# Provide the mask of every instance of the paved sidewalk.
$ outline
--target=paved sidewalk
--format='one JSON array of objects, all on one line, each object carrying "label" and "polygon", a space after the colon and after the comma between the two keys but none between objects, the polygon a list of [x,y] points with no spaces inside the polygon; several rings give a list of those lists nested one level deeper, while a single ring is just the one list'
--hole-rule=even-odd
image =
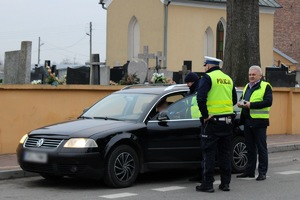
[{"label": "paved sidewalk", "polygon": [[[19,178],[32,176],[36,176],[38,174],[23,171],[18,164],[16,154],[4,154],[0,155],[0,180],[15,178]],[[280,152],[287,151],[300,150],[300,134],[296,134],[292,135],[269,135],[267,139],[268,145],[268,149],[269,153]]]}]

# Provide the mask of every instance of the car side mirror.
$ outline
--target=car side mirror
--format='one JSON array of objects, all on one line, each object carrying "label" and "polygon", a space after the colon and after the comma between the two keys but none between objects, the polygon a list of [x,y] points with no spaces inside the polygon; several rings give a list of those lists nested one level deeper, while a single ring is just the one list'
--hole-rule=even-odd
[{"label": "car side mirror", "polygon": [[158,115],[157,119],[160,121],[170,120],[169,119],[169,118],[166,111],[161,111]]}]

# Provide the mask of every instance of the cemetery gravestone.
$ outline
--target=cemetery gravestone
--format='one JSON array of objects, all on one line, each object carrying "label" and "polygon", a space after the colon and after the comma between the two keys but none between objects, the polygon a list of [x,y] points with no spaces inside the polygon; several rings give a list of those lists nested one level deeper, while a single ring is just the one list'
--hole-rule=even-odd
[{"label": "cemetery gravestone", "polygon": [[141,59],[135,59],[131,61],[130,61],[128,65],[128,74],[134,75],[134,74],[139,78],[140,82],[141,83],[145,83],[147,77],[148,67],[145,61]]},{"label": "cemetery gravestone", "polygon": [[73,68],[68,67],[67,70],[67,78],[66,80],[67,84],[89,84],[90,82],[90,68],[85,66],[81,66],[83,67]]},{"label": "cemetery gravestone", "polygon": [[121,66],[116,66],[111,69],[110,70],[110,80],[116,83],[117,83],[121,80],[125,73],[123,69],[125,69]]},{"label": "cemetery gravestone", "polygon": [[4,84],[29,84],[30,82],[31,68],[31,56],[32,42],[30,41],[23,41],[21,44],[21,50],[17,51],[15,51],[5,52],[4,77]]},{"label": "cemetery gravestone", "polygon": [[142,54],[138,54],[138,58],[141,59],[143,59],[147,65],[148,67],[149,65],[149,59],[153,59],[155,58],[155,54],[151,53],[149,53],[149,49],[148,46],[144,46],[143,52]]},{"label": "cemetery gravestone", "polygon": [[19,57],[20,51],[8,51],[10,52],[5,52],[5,56],[4,73],[4,84],[17,84],[18,71],[19,61]]}]

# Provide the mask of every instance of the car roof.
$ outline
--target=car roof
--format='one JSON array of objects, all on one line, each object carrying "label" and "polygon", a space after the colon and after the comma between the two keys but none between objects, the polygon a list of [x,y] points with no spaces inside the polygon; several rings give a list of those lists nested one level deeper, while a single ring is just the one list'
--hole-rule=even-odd
[{"label": "car roof", "polygon": [[136,84],[138,85],[133,85],[127,86],[120,90],[114,93],[137,93],[146,94],[144,93],[151,94],[157,94],[155,95],[162,94],[172,92],[181,91],[185,91],[185,92],[189,91],[189,89],[186,84],[181,84],[165,85],[161,85],[143,84]]},{"label": "car roof", "polygon": [[[189,91],[189,89],[187,85],[185,84],[180,84],[164,85],[158,84],[160,85],[154,84],[134,84],[136,85],[131,85],[127,86],[120,90],[114,93],[139,93],[143,94],[147,93],[148,94],[161,94],[178,91]],[[240,89],[236,88],[237,93],[241,93],[243,91]]]}]

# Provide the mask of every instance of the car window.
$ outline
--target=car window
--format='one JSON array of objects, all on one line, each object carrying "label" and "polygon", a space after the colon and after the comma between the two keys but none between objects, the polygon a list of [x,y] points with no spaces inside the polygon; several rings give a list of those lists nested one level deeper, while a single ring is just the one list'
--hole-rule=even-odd
[{"label": "car window", "polygon": [[112,94],[99,101],[83,114],[84,117],[93,118],[111,118],[121,120],[138,120],[141,115],[143,111],[156,96],[151,94],[131,94],[125,93],[127,94]]},{"label": "car window", "polygon": [[163,104],[162,103],[162,102],[166,102],[167,106],[165,107],[164,106],[164,110],[167,109],[166,107],[168,107],[173,104],[173,103],[179,101],[177,100],[183,99],[186,93],[176,93],[178,94],[173,94],[162,97],[159,99],[149,114],[147,118],[150,119],[154,120],[157,119],[158,113],[162,110],[158,109],[159,105]]},{"label": "car window", "polygon": [[185,98],[181,99],[176,102],[175,102],[167,108],[167,114],[170,120],[175,119],[192,119],[191,108],[194,101],[194,99],[195,95],[192,95]]}]

